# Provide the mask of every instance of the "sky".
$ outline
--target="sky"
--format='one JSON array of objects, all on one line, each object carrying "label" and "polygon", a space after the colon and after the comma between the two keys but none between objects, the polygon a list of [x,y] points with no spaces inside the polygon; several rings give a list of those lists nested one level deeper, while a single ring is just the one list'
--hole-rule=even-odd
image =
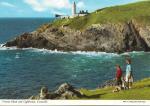
[{"label": "sky", "polygon": [[72,3],[75,1],[77,5],[77,11],[82,10],[87,10],[90,12],[92,12],[98,9],[111,6],[120,5],[129,3],[133,2],[137,2],[139,0],[0,0],[0,18],[7,17],[46,17],[46,18],[50,17],[54,17],[56,13],[57,14],[66,15],[71,15],[71,11]]}]

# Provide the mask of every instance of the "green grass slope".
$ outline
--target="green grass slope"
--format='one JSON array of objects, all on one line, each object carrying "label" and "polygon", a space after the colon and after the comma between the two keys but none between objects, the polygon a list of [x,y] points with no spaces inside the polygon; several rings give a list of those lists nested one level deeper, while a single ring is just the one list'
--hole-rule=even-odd
[{"label": "green grass slope", "polygon": [[83,98],[76,98],[79,99],[92,99],[107,100],[150,100],[150,78],[149,78],[142,80],[134,83],[133,86],[133,88],[129,90],[121,90],[123,91],[113,93],[112,90],[115,88],[113,87],[104,88],[100,89],[92,90],[80,89],[80,93],[81,92],[86,96]]},{"label": "green grass slope", "polygon": [[139,2],[125,5],[110,7],[105,8],[101,9],[89,14],[89,15],[82,17],[78,17],[71,19],[59,19],[55,21],[54,21],[53,25],[58,26],[66,25],[72,28],[80,30],[81,29],[87,28],[89,26],[93,24],[97,24],[112,23],[118,23],[125,22],[129,21],[133,19],[143,23],[150,24],[150,1],[141,1],[143,2]]}]

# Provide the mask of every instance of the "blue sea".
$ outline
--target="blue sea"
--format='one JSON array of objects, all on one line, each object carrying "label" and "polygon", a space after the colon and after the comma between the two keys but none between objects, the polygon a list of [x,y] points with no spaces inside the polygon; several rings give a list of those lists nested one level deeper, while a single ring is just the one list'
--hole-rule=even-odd
[{"label": "blue sea", "polygon": [[0,19],[0,77],[0,99],[24,99],[28,98],[32,95],[38,94],[41,87],[46,86],[48,87],[50,91],[55,90],[61,83],[67,82],[71,84],[77,88],[84,88],[91,89],[96,88],[104,82],[111,79],[115,78],[115,65],[120,64],[124,72],[125,70],[125,59],[128,55],[132,58],[132,62],[133,72],[135,80],[139,80],[150,76],[150,52],[139,52],[125,53],[120,55],[111,53],[97,52],[79,52],[81,51],[73,52],[62,52],[57,50],[53,51],[42,49],[36,49],[30,48],[21,50],[14,47],[10,48],[2,47],[5,42],[15,37],[24,32],[29,32],[33,31],[43,24],[54,21],[53,19],[37,18],[15,18],[11,19],[10,17],[6,19]]}]

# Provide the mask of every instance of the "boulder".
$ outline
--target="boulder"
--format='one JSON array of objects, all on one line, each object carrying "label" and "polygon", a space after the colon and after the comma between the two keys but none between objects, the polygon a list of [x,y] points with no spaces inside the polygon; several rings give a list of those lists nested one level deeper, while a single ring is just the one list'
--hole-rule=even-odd
[{"label": "boulder", "polygon": [[42,87],[40,93],[40,99],[48,99],[49,96],[48,89],[47,87]]},{"label": "boulder", "polygon": [[70,90],[71,91],[75,90],[74,89],[72,86],[66,83],[62,84],[61,84],[58,89],[58,90],[55,91],[55,93],[60,94],[66,93],[65,92]]}]

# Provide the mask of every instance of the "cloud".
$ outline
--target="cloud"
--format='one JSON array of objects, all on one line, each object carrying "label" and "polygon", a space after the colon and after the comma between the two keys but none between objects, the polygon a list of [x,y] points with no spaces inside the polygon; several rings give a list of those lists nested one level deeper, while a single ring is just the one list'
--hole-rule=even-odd
[{"label": "cloud", "polygon": [[66,13],[59,11],[52,9],[51,12],[53,14],[65,15]]},{"label": "cloud", "polygon": [[79,1],[77,4],[77,7],[81,9],[84,8],[85,8],[85,3],[83,1]]},{"label": "cloud", "polygon": [[19,8],[13,4],[6,2],[0,2],[1,7],[2,6],[9,7],[12,9],[12,7],[14,11],[15,9],[15,12],[22,13],[23,13],[23,10]]},{"label": "cloud", "polygon": [[10,3],[6,2],[0,2],[0,5],[8,7],[15,8],[16,6]]},{"label": "cloud", "polygon": [[66,8],[64,9],[71,8],[71,2],[70,4],[69,0],[24,0],[24,2],[32,7],[32,9],[38,12],[42,12],[48,10],[52,8],[55,9],[59,9]]}]

